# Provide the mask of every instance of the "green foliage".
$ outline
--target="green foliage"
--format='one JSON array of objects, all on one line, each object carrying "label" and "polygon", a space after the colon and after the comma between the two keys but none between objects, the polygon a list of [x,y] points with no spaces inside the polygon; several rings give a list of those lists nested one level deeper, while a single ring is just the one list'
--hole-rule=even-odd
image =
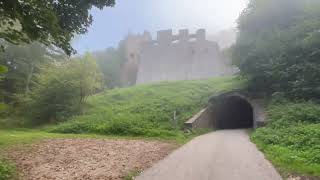
[{"label": "green foliage", "polygon": [[136,177],[141,173],[137,170],[132,170],[134,171],[131,171],[122,179],[127,180],[134,180],[135,178]]},{"label": "green foliage", "polygon": [[82,105],[88,96],[98,91],[101,87],[101,76],[94,59],[89,55],[84,56],[86,57],[71,60],[66,63],[54,66],[44,67],[42,72],[37,77],[37,83],[31,93],[29,99],[26,99],[27,111],[30,115],[34,124],[39,124],[47,122],[52,122],[63,119],[79,111]]},{"label": "green foliage", "polygon": [[7,72],[8,70],[8,68],[6,66],[0,65],[0,74],[3,74]]},{"label": "green foliage", "polygon": [[[2,104],[3,98],[3,92],[1,88],[0,89],[0,113],[3,113],[5,111],[6,107],[6,106],[3,102]],[[0,65],[0,81],[1,83],[2,77],[1,75],[7,72],[7,70],[8,70],[6,66],[4,66]]]},{"label": "green foliage", "polygon": [[93,7],[101,9],[106,6],[113,6],[116,2],[113,0],[89,0],[83,1],[61,0],[31,1],[33,0],[9,0],[0,2],[0,38],[4,39],[12,43],[16,43],[38,41],[47,45],[52,44],[61,48],[69,55],[74,51],[70,44],[70,40],[77,34],[82,34],[87,32],[87,28],[92,24],[92,17],[88,11]]},{"label": "green foliage", "polygon": [[264,151],[269,159],[285,173],[298,173],[303,175],[320,176],[320,105],[310,102],[295,103],[291,102],[287,102],[285,103],[274,103],[269,106],[268,115],[270,121],[267,127],[258,129],[252,136],[253,141],[257,143],[258,147]]},{"label": "green foliage", "polygon": [[8,161],[1,159],[0,160],[0,180],[6,180],[13,179],[15,174],[15,167],[8,162]]},{"label": "green foliage", "polygon": [[1,43],[4,45],[5,51],[0,54],[0,64],[5,65],[8,73],[5,73],[0,81],[0,102],[3,102],[0,105],[0,124],[1,128],[15,127],[19,127],[25,124],[26,121],[23,121],[21,117],[25,115],[25,111],[24,107],[28,96],[29,96],[30,90],[35,86],[36,75],[40,73],[40,67],[46,65],[54,63],[62,63],[66,60],[66,56],[61,50],[51,47],[52,46],[47,47],[38,43],[34,43],[27,45],[15,45],[8,43]]},{"label": "green foliage", "polygon": [[[268,109],[268,114],[269,114],[268,118],[272,121],[274,121],[277,123],[272,123],[269,125],[275,128],[276,128],[275,125],[283,125],[280,123],[285,123],[289,121],[290,125],[294,125],[297,123],[320,123],[320,106],[312,102],[295,103],[291,102],[288,102],[284,104],[280,103],[274,104]],[[285,126],[288,124],[284,124]]]},{"label": "green foliage", "polygon": [[6,111],[7,107],[7,105],[3,103],[0,103],[0,113],[4,113]]},{"label": "green foliage", "polygon": [[[12,146],[29,144],[38,142],[45,139],[63,138],[108,138],[104,136],[92,135],[86,135],[66,134],[60,134],[50,133],[38,130],[39,129],[11,129],[9,130],[0,130],[0,153],[1,155],[1,150],[12,147]],[[110,138],[117,138],[119,137],[115,137],[109,136],[107,137]]]},{"label": "green foliage", "polygon": [[236,44],[233,49],[233,62],[240,68],[242,75],[246,76],[249,80],[250,88],[257,91],[265,91],[269,93],[278,92],[283,92],[288,96],[296,98],[315,99],[320,99],[320,37],[320,1],[316,0],[251,0],[248,6],[241,15],[238,22],[239,32],[239,36]]},{"label": "green foliage", "polygon": [[18,46],[7,43],[5,43],[5,52],[0,55],[0,64],[7,66],[8,71],[0,84],[0,89],[4,90],[4,99],[7,104],[12,104],[16,105],[19,104],[19,96],[28,94],[34,83],[35,74],[39,73],[39,66],[42,64],[46,64],[50,62],[57,61],[59,60],[58,57],[62,56],[61,54],[51,48],[42,45],[38,43],[33,43],[29,45]]},{"label": "green foliage", "polygon": [[61,134],[57,134],[45,132],[34,129],[19,129],[1,130],[0,128],[0,155],[2,150],[12,146],[19,145],[23,145],[38,142],[44,139],[63,138],[105,138],[105,135],[104,137],[95,135],[77,135]]},{"label": "green foliage", "polygon": [[242,87],[243,82],[235,77],[223,77],[225,78],[197,81],[164,82],[155,84],[138,86],[127,88],[116,89],[101,93],[93,96],[88,99],[87,110],[84,115],[73,117],[68,121],[48,129],[52,132],[69,133],[88,133],[109,134],[153,137],[164,136],[175,136],[177,131],[172,120],[174,111],[176,111],[176,120],[179,128],[183,127],[184,122],[205,106],[210,96],[220,92]]}]

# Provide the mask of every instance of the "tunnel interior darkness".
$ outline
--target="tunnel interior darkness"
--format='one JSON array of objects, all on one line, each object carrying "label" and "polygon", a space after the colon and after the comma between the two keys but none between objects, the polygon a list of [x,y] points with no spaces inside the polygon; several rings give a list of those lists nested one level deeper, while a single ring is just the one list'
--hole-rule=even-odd
[{"label": "tunnel interior darkness", "polygon": [[246,100],[245,99],[238,96],[230,96],[221,101],[217,107],[215,115],[216,128],[219,129],[233,129],[248,128],[252,128],[253,126],[253,109],[250,103]]}]

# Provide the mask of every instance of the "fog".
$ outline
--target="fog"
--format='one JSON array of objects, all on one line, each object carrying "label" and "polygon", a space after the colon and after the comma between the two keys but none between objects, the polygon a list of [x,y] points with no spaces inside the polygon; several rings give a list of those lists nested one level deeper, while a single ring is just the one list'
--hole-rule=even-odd
[{"label": "fog", "polygon": [[73,44],[80,54],[87,51],[101,50],[111,46],[115,46],[129,33],[141,33],[146,30],[150,31],[154,37],[156,31],[164,29],[173,29],[175,33],[179,29],[189,29],[190,31],[194,31],[199,28],[205,28],[209,34],[222,30],[231,28],[236,26],[236,20],[242,10],[245,8],[247,0],[200,0],[196,1],[192,0],[151,0],[137,0],[133,1],[117,0],[114,8],[106,8],[102,10],[94,9],[91,11],[94,21],[87,34],[77,37]]}]

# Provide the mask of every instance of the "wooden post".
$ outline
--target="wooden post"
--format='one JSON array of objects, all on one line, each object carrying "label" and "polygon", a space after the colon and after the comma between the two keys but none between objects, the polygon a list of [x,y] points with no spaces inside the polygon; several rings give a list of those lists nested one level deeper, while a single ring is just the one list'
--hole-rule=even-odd
[{"label": "wooden post", "polygon": [[176,111],[174,111],[173,116],[173,123],[175,130],[177,127],[177,122],[176,115]]}]

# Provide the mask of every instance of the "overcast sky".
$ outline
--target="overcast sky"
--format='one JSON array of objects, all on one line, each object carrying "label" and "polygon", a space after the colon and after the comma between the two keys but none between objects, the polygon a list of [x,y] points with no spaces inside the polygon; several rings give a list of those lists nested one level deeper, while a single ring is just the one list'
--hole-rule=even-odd
[{"label": "overcast sky", "polygon": [[145,29],[153,33],[159,30],[166,29],[172,29],[176,31],[179,29],[188,29],[192,32],[200,28],[204,28],[211,33],[236,26],[236,20],[242,10],[245,8],[247,0],[116,0],[116,5],[112,8],[106,8],[102,10],[94,9],[92,11],[94,21],[87,34],[77,37],[73,42],[74,48],[80,53],[87,51],[102,50],[112,46],[116,46],[120,40],[124,38],[129,32],[136,33],[142,33]]}]

